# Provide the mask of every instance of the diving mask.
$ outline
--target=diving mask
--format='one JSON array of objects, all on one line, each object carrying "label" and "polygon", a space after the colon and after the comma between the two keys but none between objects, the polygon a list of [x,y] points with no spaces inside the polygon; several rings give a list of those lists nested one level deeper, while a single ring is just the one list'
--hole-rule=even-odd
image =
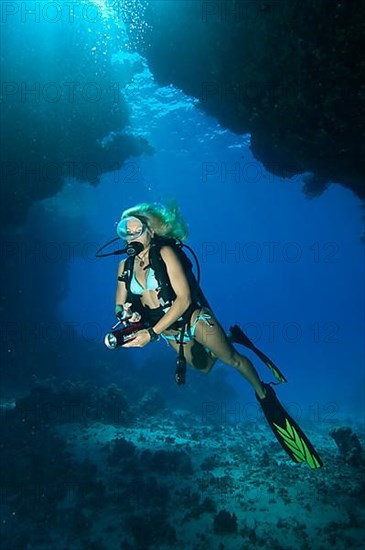
[{"label": "diving mask", "polygon": [[131,216],[121,220],[118,224],[117,229],[117,233],[119,237],[123,240],[128,241],[133,241],[141,237],[147,228],[147,224],[138,218],[134,217],[135,216]]}]

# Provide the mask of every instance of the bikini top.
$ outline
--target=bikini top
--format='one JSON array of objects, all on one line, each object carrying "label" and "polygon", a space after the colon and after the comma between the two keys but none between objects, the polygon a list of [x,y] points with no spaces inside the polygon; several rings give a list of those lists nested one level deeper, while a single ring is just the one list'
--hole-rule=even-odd
[{"label": "bikini top", "polygon": [[148,269],[146,281],[146,289],[141,285],[137,279],[134,272],[133,273],[132,278],[130,284],[130,290],[132,294],[138,295],[142,295],[143,291],[148,290],[157,290],[159,286],[153,270],[150,266]]}]

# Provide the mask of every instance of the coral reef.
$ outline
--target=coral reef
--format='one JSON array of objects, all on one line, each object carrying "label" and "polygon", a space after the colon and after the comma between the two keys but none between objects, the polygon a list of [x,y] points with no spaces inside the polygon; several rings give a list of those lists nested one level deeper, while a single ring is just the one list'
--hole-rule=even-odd
[{"label": "coral reef", "polygon": [[122,389],[113,384],[106,388],[100,388],[88,382],[81,382],[61,381],[54,378],[37,382],[28,395],[17,400],[16,405],[17,414],[24,415],[31,421],[41,424],[74,422],[90,420],[115,424],[124,424],[131,421],[128,401]]},{"label": "coral reef", "polygon": [[176,531],[168,522],[167,515],[157,512],[150,512],[152,513],[141,514],[137,514],[129,517],[125,525],[126,529],[131,533],[133,537],[138,549],[147,548],[153,546],[166,544],[171,546],[177,542]]},{"label": "coral reef", "polygon": [[57,507],[59,502],[66,497],[69,489],[77,486],[79,479],[76,466],[66,449],[66,442],[52,432],[49,425],[35,423],[33,419],[14,408],[2,416],[0,426],[0,485],[3,497],[2,504],[8,503],[17,517],[37,522],[41,521],[49,526],[57,524]]},{"label": "coral reef", "polygon": [[149,414],[154,415],[165,409],[166,405],[165,400],[160,391],[158,387],[150,387],[146,392],[140,400],[138,404],[138,412],[149,415]]},{"label": "coral reef", "polygon": [[215,454],[209,456],[205,458],[201,464],[200,468],[204,471],[208,471],[212,470],[219,464],[219,460],[218,456]]},{"label": "coral reef", "polygon": [[218,534],[225,534],[236,533],[238,528],[237,523],[237,517],[234,513],[232,514],[226,510],[220,510],[214,518],[213,523],[214,532]]},{"label": "coral reef", "polygon": [[[100,397],[102,404],[105,396],[119,396],[118,388],[97,388],[83,383],[57,382],[54,378],[38,385],[29,396],[19,398],[12,408],[6,400],[0,416],[0,475],[2,523],[0,541],[3,548],[81,548],[138,550],[176,547],[197,549],[251,547],[266,549],[287,548],[359,548],[363,539],[363,501],[365,488],[362,467],[354,467],[351,462],[363,440],[347,429],[336,429],[333,434],[344,443],[344,451],[350,462],[333,456],[333,443],[322,434],[317,435],[329,466],[315,473],[292,464],[284,455],[280,464],[268,460],[260,461],[267,444],[254,426],[239,427],[198,424],[193,415],[167,414],[165,410],[155,415],[135,417],[132,423],[122,424],[107,423],[103,414],[92,414]],[[48,405],[52,398],[59,408],[68,405],[73,414],[58,414]],[[77,397],[89,414],[75,414],[76,409],[71,407]]]},{"label": "coral reef", "polygon": [[167,475],[177,474],[186,475],[192,475],[194,470],[190,456],[186,452],[177,450],[169,451],[161,449],[153,453],[146,451],[142,454],[141,459],[145,467],[152,471]]},{"label": "coral reef", "polygon": [[329,434],[334,440],[339,450],[341,456],[345,462],[353,466],[357,466],[365,465],[365,458],[363,450],[361,444],[357,435],[352,432],[351,428],[342,426],[344,427],[340,427],[332,429]]},{"label": "coral reef", "polygon": [[107,461],[109,465],[114,466],[120,464],[120,462],[126,459],[130,459],[135,456],[136,446],[132,442],[128,441],[122,437],[118,437],[108,446],[112,448],[111,449],[108,455]]}]

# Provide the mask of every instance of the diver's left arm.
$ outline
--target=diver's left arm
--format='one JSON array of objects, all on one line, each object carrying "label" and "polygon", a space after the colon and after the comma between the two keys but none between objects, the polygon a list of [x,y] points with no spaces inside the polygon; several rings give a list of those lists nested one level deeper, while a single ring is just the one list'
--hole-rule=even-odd
[{"label": "diver's left arm", "polygon": [[169,279],[172,287],[176,295],[172,305],[168,311],[156,324],[153,328],[155,333],[160,334],[174,323],[188,308],[192,304],[191,299],[190,288],[182,266],[176,254],[172,248],[168,246],[163,246],[160,251],[161,256],[166,266]]},{"label": "diver's left arm", "polygon": [[[161,256],[166,266],[169,279],[172,287],[176,295],[172,305],[168,311],[156,324],[153,329],[156,334],[160,334],[178,319],[187,310],[191,303],[191,299],[190,288],[180,261],[171,247],[165,246],[160,249]],[[142,330],[137,333],[136,338],[125,344],[123,348],[132,347],[142,347],[149,343],[151,338],[147,330]]]}]

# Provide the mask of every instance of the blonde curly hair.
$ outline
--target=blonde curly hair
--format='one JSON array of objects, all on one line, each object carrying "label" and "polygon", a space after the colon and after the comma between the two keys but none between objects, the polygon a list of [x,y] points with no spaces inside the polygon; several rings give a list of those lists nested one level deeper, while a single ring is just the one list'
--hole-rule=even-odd
[{"label": "blonde curly hair", "polygon": [[131,216],[135,216],[145,221],[150,229],[159,236],[175,238],[183,241],[187,239],[188,235],[188,229],[177,204],[171,201],[167,206],[157,202],[149,203],[140,203],[122,212],[121,220]]}]

